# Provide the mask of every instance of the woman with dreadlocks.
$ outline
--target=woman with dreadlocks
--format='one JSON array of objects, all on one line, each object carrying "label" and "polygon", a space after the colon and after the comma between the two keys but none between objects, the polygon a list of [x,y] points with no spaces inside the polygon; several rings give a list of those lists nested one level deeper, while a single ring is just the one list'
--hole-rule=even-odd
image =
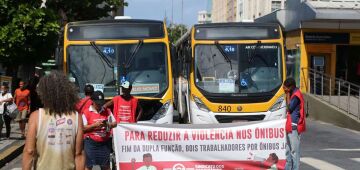
[{"label": "woman with dreadlocks", "polygon": [[85,159],[83,153],[83,123],[81,118],[75,110],[75,106],[79,99],[78,98],[75,86],[69,81],[63,73],[55,71],[50,74],[40,79],[37,89],[37,92],[43,104],[43,108],[41,108],[30,115],[28,132],[26,138],[25,147],[23,153],[22,168],[25,170],[30,170],[33,166],[37,169],[65,170],[76,169],[84,169]]}]

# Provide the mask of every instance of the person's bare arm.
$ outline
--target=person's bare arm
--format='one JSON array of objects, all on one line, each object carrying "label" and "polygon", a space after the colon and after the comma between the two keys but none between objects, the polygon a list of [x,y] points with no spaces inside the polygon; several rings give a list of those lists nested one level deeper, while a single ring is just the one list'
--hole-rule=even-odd
[{"label": "person's bare arm", "polygon": [[10,97],[1,101],[0,102],[0,103],[5,102],[12,102],[14,99],[11,95],[10,93],[9,93],[5,95],[9,95],[12,97],[6,96],[8,97]]},{"label": "person's bare arm", "polygon": [[84,170],[85,166],[85,155],[83,149],[83,122],[81,117],[79,114],[78,123],[78,129],[75,144],[76,144],[75,149],[75,160],[76,170]]},{"label": "person's bare arm", "polygon": [[29,91],[28,100],[28,110],[29,112],[27,113],[30,113],[31,102],[30,93]]},{"label": "person's bare arm", "polygon": [[118,123],[114,122],[109,124],[111,128],[114,128],[118,125],[116,124]]},{"label": "person's bare arm", "polygon": [[9,99],[5,99],[1,101],[0,100],[0,104],[4,103],[5,102],[12,102],[13,100],[13,98],[7,98]]},{"label": "person's bare arm", "polygon": [[16,89],[15,91],[13,99],[13,102],[16,103],[16,96],[17,98],[16,93]]},{"label": "person's bare arm", "polygon": [[113,105],[114,101],[113,103],[113,100],[111,100],[107,102],[102,106],[105,108],[107,108]]},{"label": "person's bare arm", "polygon": [[95,124],[87,125],[83,126],[83,132],[86,132],[84,133],[89,132],[90,132],[96,129],[97,128],[101,128],[99,127],[103,126],[103,122],[99,121],[97,122],[93,123]]},{"label": "person's bare arm", "polygon": [[286,105],[289,105],[290,103],[290,93],[286,93],[285,95],[287,95],[285,97],[286,101]]},{"label": "person's bare arm", "polygon": [[23,151],[22,168],[24,170],[31,170],[36,154],[36,137],[37,133],[38,117],[38,111],[36,111],[32,113],[28,122],[28,132],[26,137],[25,146]]},{"label": "person's bare arm", "polygon": [[139,121],[141,118],[143,113],[143,109],[142,108],[138,103],[137,108],[138,112],[137,119],[135,120]]}]

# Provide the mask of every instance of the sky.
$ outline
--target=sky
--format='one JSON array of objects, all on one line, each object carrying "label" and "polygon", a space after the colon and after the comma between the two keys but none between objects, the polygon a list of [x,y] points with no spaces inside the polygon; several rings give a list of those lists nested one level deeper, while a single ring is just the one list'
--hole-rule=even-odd
[{"label": "sky", "polygon": [[[125,0],[129,4],[128,7],[125,7],[125,16],[129,16],[133,19],[147,19],[164,20],[165,14],[167,17],[167,22],[171,22],[172,17],[175,24],[183,23],[189,27],[197,23],[197,12],[203,10],[207,10],[208,6],[208,0]],[[183,1],[183,21],[181,15],[181,5]],[[172,13],[172,3],[173,5],[173,16]]]}]

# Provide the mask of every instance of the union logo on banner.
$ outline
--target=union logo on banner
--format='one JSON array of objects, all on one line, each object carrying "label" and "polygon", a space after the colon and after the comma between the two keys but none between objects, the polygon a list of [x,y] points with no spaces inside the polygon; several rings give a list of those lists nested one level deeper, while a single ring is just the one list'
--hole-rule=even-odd
[{"label": "union logo on banner", "polygon": [[185,166],[183,164],[177,163],[179,164],[175,164],[173,167],[173,170],[186,170]]}]

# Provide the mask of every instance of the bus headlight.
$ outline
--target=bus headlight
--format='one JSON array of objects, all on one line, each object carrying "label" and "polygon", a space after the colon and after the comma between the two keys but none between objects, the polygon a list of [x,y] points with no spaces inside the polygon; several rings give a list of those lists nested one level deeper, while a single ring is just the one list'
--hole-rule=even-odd
[{"label": "bus headlight", "polygon": [[199,109],[203,111],[208,112],[210,111],[206,105],[200,100],[202,99],[197,98],[199,97],[193,96],[195,104],[196,104]]},{"label": "bus headlight", "polygon": [[166,114],[170,106],[171,100],[169,100],[162,105],[162,106],[155,114],[152,118],[152,120],[157,120],[164,117]]},{"label": "bus headlight", "polygon": [[282,108],[282,104],[284,101],[285,99],[283,94],[282,96],[280,96],[277,100],[272,106],[269,110],[269,111],[274,112]]}]

